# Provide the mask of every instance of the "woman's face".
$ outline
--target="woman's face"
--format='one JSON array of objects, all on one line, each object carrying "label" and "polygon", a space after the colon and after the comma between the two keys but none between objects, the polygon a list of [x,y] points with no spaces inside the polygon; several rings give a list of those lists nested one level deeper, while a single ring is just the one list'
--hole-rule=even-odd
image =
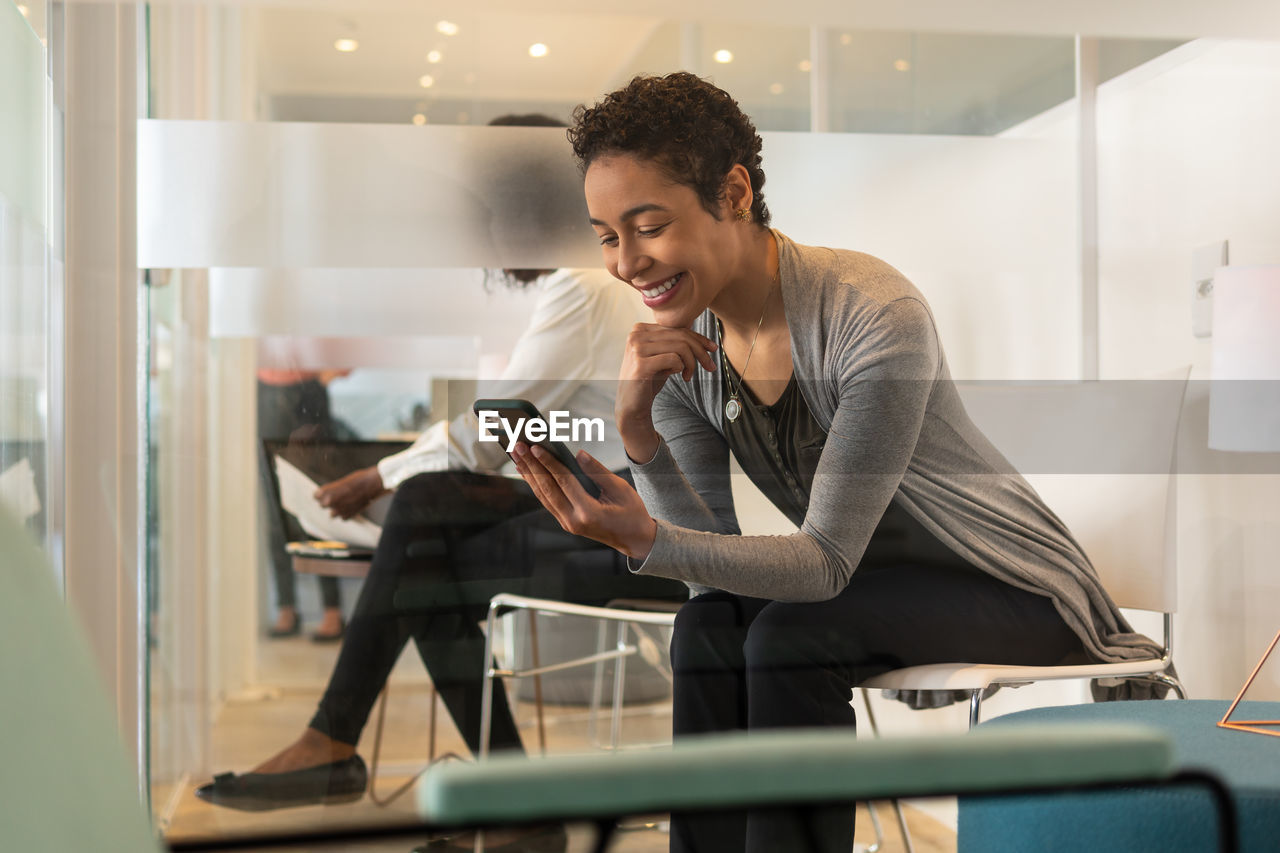
[{"label": "woman's face", "polygon": [[732,276],[734,246],[732,216],[723,214],[719,221],[708,212],[692,188],[672,182],[655,163],[631,155],[620,154],[596,159],[586,171],[584,188],[590,219],[599,239],[606,268],[616,277],[639,291],[660,325],[687,328],[713,302]]}]

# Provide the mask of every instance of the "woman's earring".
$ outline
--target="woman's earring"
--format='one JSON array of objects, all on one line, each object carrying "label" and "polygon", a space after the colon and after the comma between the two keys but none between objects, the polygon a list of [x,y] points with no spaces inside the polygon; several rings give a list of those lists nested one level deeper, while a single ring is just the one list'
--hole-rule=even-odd
[{"label": "woman's earring", "polygon": [[744,222],[748,222],[751,221],[751,213],[749,209],[745,208],[737,209],[735,214],[737,219]]}]

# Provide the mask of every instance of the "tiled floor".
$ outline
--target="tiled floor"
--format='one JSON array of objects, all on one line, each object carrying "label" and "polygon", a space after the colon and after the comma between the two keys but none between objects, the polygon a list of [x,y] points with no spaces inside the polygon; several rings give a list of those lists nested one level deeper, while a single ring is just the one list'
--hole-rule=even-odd
[{"label": "tiled floor", "polygon": [[[301,638],[264,644],[260,670],[286,686],[256,692],[224,705],[211,732],[211,771],[245,771],[297,737],[310,715],[336,651],[331,647],[317,647]],[[328,807],[318,806],[259,813],[245,813],[210,806],[193,797],[194,786],[207,781],[207,776],[183,779],[178,785],[157,786],[152,798],[171,839],[267,833],[385,824],[414,820],[412,790],[383,808],[367,796],[357,803]],[[417,660],[410,652],[398,663],[387,710],[376,792],[385,797],[413,775],[428,755],[429,691]],[[549,706],[546,721],[547,750],[554,753],[593,751],[587,737],[587,710],[574,706]],[[628,707],[622,732],[624,744],[669,741],[669,704],[660,703]],[[943,853],[955,850],[955,833],[925,813],[908,807],[907,814],[916,852]],[[667,837],[660,826],[640,822],[616,836],[611,849],[624,853],[667,850]],[[403,838],[301,849],[388,851],[406,853],[421,840]],[[467,755],[459,735],[442,711],[437,738],[437,754],[452,752]],[[524,729],[526,745],[536,752],[537,739],[532,705],[521,701],[516,712]],[[884,804],[879,808],[887,837],[883,851],[903,850],[892,811]],[[377,708],[358,748],[367,762],[372,760]],[[860,808],[856,839],[865,845],[874,839],[870,820]],[[590,829],[573,829],[571,851],[588,849]]]}]

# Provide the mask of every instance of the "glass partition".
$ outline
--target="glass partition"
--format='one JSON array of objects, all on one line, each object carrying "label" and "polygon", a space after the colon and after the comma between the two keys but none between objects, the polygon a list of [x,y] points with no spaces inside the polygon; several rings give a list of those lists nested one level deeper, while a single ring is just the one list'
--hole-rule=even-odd
[{"label": "glass partition", "polygon": [[[690,68],[724,86],[755,119],[764,139],[765,190],[778,229],[800,242],[864,250],[898,267],[920,287],[931,304],[956,377],[982,379],[1073,378],[1079,366],[1077,154],[1073,136],[1027,128],[1032,119],[1070,107],[1075,77],[1072,40],[848,31],[625,15],[494,14],[457,5],[427,11],[210,6],[198,16],[176,3],[151,10],[152,111],[139,127],[139,265],[149,269],[151,429],[149,518],[153,805],[170,840],[394,822],[414,817],[412,795],[381,804],[432,759],[471,754],[458,705],[438,700],[414,649],[392,663],[384,711],[375,706],[357,722],[357,753],[380,762],[374,797],[334,797],[322,807],[252,812],[211,804],[195,795],[216,773],[251,771],[303,737],[351,639],[330,643],[369,593],[367,542],[336,559],[296,545],[280,570],[278,542],[334,539],[296,528],[281,508],[299,495],[290,466],[319,485],[374,469],[376,487],[362,495],[385,502],[405,493],[380,462],[424,435],[450,445],[479,389],[529,356],[517,343],[532,324],[574,321],[542,298],[551,276],[524,288],[523,272],[600,267],[599,245],[587,222],[581,180],[558,128],[486,126],[502,113],[545,113],[559,120],[638,74]],[[544,686],[511,688],[515,730],[528,751],[596,752],[611,745],[591,702],[598,684],[590,674],[562,682],[548,674]],[[672,699],[664,673],[667,634],[632,635],[620,739],[623,747],[669,743]],[[527,656],[534,630],[543,649],[597,650],[597,629],[562,617],[501,622],[495,647]],[[738,473],[733,483],[744,531],[794,530]],[[209,47],[196,84],[175,57],[196,42]],[[611,414],[614,371],[590,379],[597,404]],[[630,849],[665,849],[666,837],[654,826]],[[398,590],[391,607],[415,607],[414,590]],[[498,525],[479,536],[487,547],[510,532]],[[559,554],[549,569],[560,577],[573,561]],[[288,408],[292,420],[270,423],[273,407]],[[474,496],[455,482],[458,505]]]},{"label": "glass partition", "polygon": [[831,128],[838,131],[949,134],[989,136],[1075,97],[1074,40],[1062,37],[1049,38],[898,32],[832,32],[827,35],[827,54],[830,58]]},{"label": "glass partition", "polygon": [[55,541],[59,494],[49,470],[57,464],[54,430],[58,413],[54,352],[57,305],[54,295],[61,271],[61,201],[55,190],[60,170],[56,107],[52,106],[45,32],[46,4],[0,2],[0,293],[0,508],[24,522],[32,535],[48,549],[57,564]]}]

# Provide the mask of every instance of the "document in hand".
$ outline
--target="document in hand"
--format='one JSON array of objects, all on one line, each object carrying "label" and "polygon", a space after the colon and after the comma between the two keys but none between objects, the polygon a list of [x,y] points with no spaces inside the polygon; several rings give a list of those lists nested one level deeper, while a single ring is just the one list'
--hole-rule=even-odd
[{"label": "document in hand", "polygon": [[365,548],[374,548],[381,533],[381,527],[363,514],[350,519],[332,518],[328,509],[321,506],[313,496],[319,485],[295,466],[277,455],[273,460],[280,490],[281,504],[284,510],[294,515],[307,533],[319,540],[334,540]]}]

